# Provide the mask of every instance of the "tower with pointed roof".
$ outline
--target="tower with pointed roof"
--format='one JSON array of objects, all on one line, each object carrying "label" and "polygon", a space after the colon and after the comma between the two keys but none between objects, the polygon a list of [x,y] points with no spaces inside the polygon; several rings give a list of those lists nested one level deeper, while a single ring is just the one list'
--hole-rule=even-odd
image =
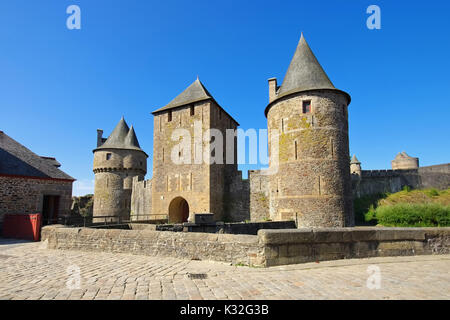
[{"label": "tower with pointed roof", "polygon": [[[152,195],[152,214],[157,218],[167,219],[172,223],[194,221],[194,215],[202,213],[214,213],[215,220],[223,220],[227,213],[227,205],[226,196],[229,185],[237,173],[237,150],[235,142],[231,151],[227,155],[227,140],[221,138],[226,136],[226,129],[236,129],[239,124],[220,106],[198,78],[194,82],[165,106],[154,111],[153,162]],[[181,145],[182,138],[180,132],[188,140],[187,144]],[[223,144],[223,154],[220,145],[219,138]]]},{"label": "tower with pointed roof", "polygon": [[133,177],[138,177],[142,180],[146,174],[147,168],[147,154],[141,149],[133,127],[129,128],[123,116],[107,139],[102,138],[103,130],[98,130],[97,141],[97,148],[93,150],[94,156],[94,164],[93,169],[95,176],[94,207],[93,212],[94,220],[99,222],[107,220],[112,221],[116,221],[120,218],[125,219],[129,218]]},{"label": "tower with pointed roof", "polygon": [[282,220],[291,219],[296,221],[299,227],[337,227],[350,226],[354,224],[352,201],[351,181],[349,167],[348,108],[350,97],[346,92],[336,89],[314,55],[302,34],[299,42],[282,84],[278,86],[275,78],[269,79],[269,103],[265,109],[269,133],[269,147],[273,150],[273,139],[278,139],[278,152],[270,152],[270,167],[274,173],[269,179],[269,205],[270,215],[273,220]]},{"label": "tower with pointed roof", "polygon": [[359,176],[361,176],[362,172],[361,166],[361,162],[357,159],[356,155],[353,155],[353,156],[350,162],[350,170],[351,174],[355,174]]}]

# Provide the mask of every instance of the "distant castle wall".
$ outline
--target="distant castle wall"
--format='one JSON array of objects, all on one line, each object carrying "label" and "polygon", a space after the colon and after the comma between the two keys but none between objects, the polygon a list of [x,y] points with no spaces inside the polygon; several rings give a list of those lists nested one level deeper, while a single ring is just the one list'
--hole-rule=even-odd
[{"label": "distant castle wall", "polygon": [[354,174],[352,176],[352,181],[354,196],[356,197],[360,197],[368,195],[387,192],[392,193],[400,191],[406,186],[416,189],[430,188],[445,189],[450,187],[450,163],[445,164],[436,165],[407,170],[361,170],[361,176]]}]

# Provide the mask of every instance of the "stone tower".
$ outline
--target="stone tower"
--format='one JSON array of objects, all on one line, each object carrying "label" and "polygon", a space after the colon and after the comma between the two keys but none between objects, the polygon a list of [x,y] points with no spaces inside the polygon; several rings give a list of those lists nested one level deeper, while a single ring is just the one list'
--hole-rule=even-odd
[{"label": "stone tower", "polygon": [[[281,86],[278,88],[276,78],[269,79],[269,103],[264,111],[268,121],[270,158],[269,168],[272,173],[269,178],[269,187],[270,215],[273,220],[295,220],[298,227],[333,227],[354,226],[349,159],[348,118],[347,108],[351,100],[348,93],[335,89],[302,35]],[[273,145],[278,137],[278,153]]]},{"label": "stone tower", "polygon": [[98,130],[97,143],[97,148],[93,150],[94,156],[94,164],[93,169],[95,176],[94,207],[93,210],[94,221],[99,222],[106,220],[102,218],[95,219],[95,217],[108,216],[107,221],[117,221],[117,218],[128,219],[130,215],[130,209],[132,185],[133,177],[137,176],[143,179],[146,173],[147,167],[147,155],[140,147],[133,127],[129,128],[123,117],[107,139],[102,138],[103,130]]},{"label": "stone tower", "polygon": [[[152,213],[155,219],[168,219],[172,223],[193,221],[195,213],[214,213],[215,220],[223,219],[225,212],[225,195],[228,182],[237,171],[237,155],[235,143],[227,155],[226,140],[226,129],[236,129],[239,124],[220,106],[198,79],[187,88],[167,105],[153,112],[154,118],[154,134],[152,196]],[[220,134],[223,138],[223,153],[220,144],[221,139]],[[182,145],[183,139],[188,142]]]},{"label": "stone tower", "polygon": [[350,172],[351,174],[355,174],[359,176],[361,176],[362,172],[361,167],[361,163],[357,158],[354,154],[350,162]]},{"label": "stone tower", "polygon": [[402,152],[397,154],[397,155],[394,160],[391,161],[392,169],[395,170],[403,170],[418,169],[419,167],[419,159],[416,157],[412,157],[408,155],[405,151]]}]

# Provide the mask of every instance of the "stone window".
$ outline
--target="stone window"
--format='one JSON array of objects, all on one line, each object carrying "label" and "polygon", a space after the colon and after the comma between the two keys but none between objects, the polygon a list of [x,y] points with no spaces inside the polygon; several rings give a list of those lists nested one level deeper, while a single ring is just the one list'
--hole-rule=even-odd
[{"label": "stone window", "polygon": [[195,112],[194,105],[191,105],[190,108],[190,116],[194,116],[195,114]]},{"label": "stone window", "polygon": [[307,101],[303,101],[303,112],[304,114],[311,113],[311,100],[305,100]]},{"label": "stone window", "polygon": [[168,115],[168,122],[171,122],[172,120],[172,110],[169,110]]},{"label": "stone window", "polygon": [[107,153],[106,156],[106,160],[110,160],[112,155],[111,153]]}]

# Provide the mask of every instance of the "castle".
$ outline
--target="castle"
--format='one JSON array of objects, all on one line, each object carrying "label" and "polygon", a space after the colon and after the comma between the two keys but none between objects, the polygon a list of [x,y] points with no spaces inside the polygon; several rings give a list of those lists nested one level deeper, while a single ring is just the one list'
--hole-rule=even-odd
[{"label": "castle", "polygon": [[[272,78],[268,80],[269,102],[265,109],[268,124],[269,140],[269,170],[250,170],[248,179],[242,179],[242,174],[237,168],[237,145],[223,147],[224,153],[216,156],[213,146],[213,131],[226,135],[227,130],[235,130],[240,124],[224,110],[198,79],[168,104],[154,112],[153,176],[151,180],[145,180],[147,155],[140,147],[133,128],[129,128],[123,117],[108,138],[104,139],[99,129],[97,139],[97,147],[94,151],[95,190],[94,217],[129,218],[138,220],[142,217],[174,223],[193,221],[195,214],[213,213],[215,221],[274,220],[294,220],[299,227],[335,227],[352,226],[354,222],[352,203],[351,177],[349,167],[348,108],[350,101],[349,94],[335,88],[319,63],[302,35],[281,86]],[[176,129],[184,129],[193,137],[195,129],[210,135],[211,139],[203,139],[199,144],[191,143],[187,151],[178,147],[172,136]],[[199,162],[194,161],[197,152],[202,152],[206,158]],[[274,138],[278,141],[278,150],[272,150]],[[191,160],[174,163],[174,157]]]},{"label": "castle", "polygon": [[[97,134],[97,147],[94,151],[95,194],[94,207],[94,220],[117,219],[146,220],[179,223],[195,220],[195,214],[213,213],[215,221],[294,221],[298,227],[341,227],[354,225],[353,198],[379,193],[400,191],[403,187],[444,189],[450,187],[450,163],[419,168],[419,158],[411,157],[404,152],[399,153],[391,163],[393,170],[362,170],[361,163],[355,156],[349,160],[348,116],[349,94],[335,88],[319,63],[302,35],[282,83],[279,87],[275,78],[268,79],[269,102],[265,109],[269,137],[269,168],[265,170],[249,170],[247,180],[237,168],[237,148],[235,131],[240,124],[219,105],[198,78],[166,106],[154,111],[153,158],[153,178],[145,181],[147,155],[140,147],[133,127],[129,128],[123,117],[106,140],[101,129]],[[180,130],[187,136],[188,144],[182,145],[175,138]],[[217,135],[228,138],[221,142],[225,147],[217,149]],[[230,129],[234,134],[230,140],[228,135]]]},{"label": "castle", "polygon": [[[237,145],[223,147],[223,161],[218,161],[210,141],[202,141],[200,151],[193,142],[188,155],[184,154],[185,150],[175,150],[177,142],[171,140],[174,130],[182,128],[195,135],[195,122],[200,124],[197,129],[203,133],[217,130],[225,136],[228,129],[235,130],[240,124],[224,110],[198,79],[168,104],[154,112],[153,176],[151,180],[145,180],[147,155],[140,147],[133,128],[129,129],[123,117],[108,138],[104,139],[100,129],[97,139],[97,147],[94,152],[95,193],[94,216],[128,217],[138,219],[150,216],[152,220],[164,220],[174,223],[193,221],[196,213],[213,213],[215,220],[233,221],[256,220],[295,220],[298,226],[321,227],[353,226],[352,194],[349,167],[348,117],[347,108],[350,102],[349,94],[335,88],[312,52],[302,35],[281,86],[277,86],[276,78],[269,79],[269,102],[265,110],[269,134],[269,148],[273,139],[278,139],[278,150],[269,152],[269,174],[264,170],[250,170],[248,179],[242,179],[242,174],[237,168]],[[174,163],[172,155],[194,159],[205,147],[207,160],[202,162]]]}]

